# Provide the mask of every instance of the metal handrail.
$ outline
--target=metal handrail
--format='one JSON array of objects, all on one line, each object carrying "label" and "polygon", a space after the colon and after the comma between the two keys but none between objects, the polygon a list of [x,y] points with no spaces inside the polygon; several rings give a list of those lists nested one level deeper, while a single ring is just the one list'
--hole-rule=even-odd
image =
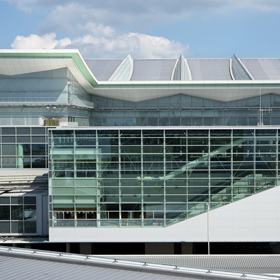
[{"label": "metal handrail", "polygon": [[273,276],[238,272],[234,272],[204,268],[198,268],[181,266],[177,265],[161,264],[143,261],[124,260],[124,259],[100,257],[89,255],[81,255],[69,253],[55,252],[39,250],[0,246],[0,255],[14,255],[16,257],[24,257],[28,258],[55,261],[58,257],[60,262],[62,262],[89,265],[96,266],[94,265],[109,267],[122,269],[141,270],[143,272],[151,272],[164,274],[164,272],[175,275],[177,274],[184,275],[190,275],[203,276],[203,279],[235,279],[246,278],[248,280],[272,280],[279,279],[279,276]]}]

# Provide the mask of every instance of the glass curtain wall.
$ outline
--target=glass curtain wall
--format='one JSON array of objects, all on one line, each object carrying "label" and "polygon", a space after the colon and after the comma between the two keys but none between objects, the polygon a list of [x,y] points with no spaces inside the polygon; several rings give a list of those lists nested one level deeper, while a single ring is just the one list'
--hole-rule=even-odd
[{"label": "glass curtain wall", "polygon": [[[62,122],[67,122],[69,117],[69,121],[74,121],[81,125],[85,126],[89,125],[90,114],[88,110],[93,108],[93,104],[91,100],[91,95],[86,92],[67,68],[63,68],[53,70],[10,76],[0,75],[0,125],[40,125],[43,119],[61,119],[65,118]],[[80,109],[69,111],[69,107],[80,107]]]},{"label": "glass curtain wall", "polygon": [[36,228],[37,219],[36,202],[36,196],[23,196],[19,197],[11,196],[13,197],[7,196],[0,196],[0,235],[8,234],[21,235],[32,235],[36,234],[37,229]]},{"label": "glass curtain wall", "polygon": [[50,206],[50,226],[57,227],[159,227],[168,226],[208,211],[206,203],[210,203],[210,208],[214,209],[233,202],[278,185],[278,131],[274,129],[232,129],[176,129],[159,129],[149,130],[145,129],[109,130],[50,130],[49,142],[50,146],[49,186]]},{"label": "glass curtain wall", "polygon": [[0,130],[0,168],[48,168],[48,127],[2,127]]},{"label": "glass curtain wall", "polygon": [[[95,96],[92,97],[95,107],[92,113],[92,126],[244,126],[257,125],[260,118],[260,98],[256,97],[230,102],[222,102],[194,97],[180,94],[174,96],[141,102],[135,103],[106,98]],[[280,95],[268,94],[261,97],[261,106],[263,110],[263,125],[280,125],[280,120],[279,114],[280,110]]]}]

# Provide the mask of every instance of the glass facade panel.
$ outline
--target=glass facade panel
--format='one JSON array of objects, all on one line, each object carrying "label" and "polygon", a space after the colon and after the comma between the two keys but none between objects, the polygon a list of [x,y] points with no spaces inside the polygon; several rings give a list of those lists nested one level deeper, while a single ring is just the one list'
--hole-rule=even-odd
[{"label": "glass facade panel", "polygon": [[5,233],[10,233],[10,222],[8,221],[0,221],[0,234]]},{"label": "glass facade panel", "polygon": [[15,196],[10,197],[0,197],[0,233],[5,234],[10,233],[14,235],[28,235],[37,233],[36,223],[37,219],[36,202],[36,196],[21,196],[19,197]]},{"label": "glass facade panel", "polygon": [[[279,117],[278,96],[274,94],[269,94],[263,95],[260,102],[260,98],[253,97],[232,102],[227,102],[215,101],[196,97],[179,94],[168,98],[159,98],[155,100],[145,101],[134,104],[130,102],[92,96],[98,106],[92,114],[92,124],[95,126],[171,126],[249,126],[256,126],[262,122],[265,125],[279,125]],[[267,106],[261,118],[260,106]]]},{"label": "glass facade panel", "polygon": [[[51,163],[50,192],[53,205],[50,215],[52,226],[118,227],[123,226],[167,226],[200,214],[207,211],[206,203],[210,202],[212,209],[228,204],[278,184],[278,135],[275,129],[217,129],[187,129],[120,130],[116,129],[112,130],[51,130],[51,136],[50,159]],[[72,158],[63,158],[66,152],[61,140],[73,143],[74,153]],[[90,140],[91,145],[84,145],[82,150],[76,149],[81,143],[75,139],[82,136]],[[73,223],[64,223],[63,220],[73,220]],[[57,179],[56,171],[60,171],[60,179]],[[133,222],[135,218],[139,220],[138,224]],[[87,221],[77,223],[77,219]],[[70,171],[72,179],[68,180]],[[60,141],[54,141],[59,137]]]},{"label": "glass facade panel", "polygon": [[[30,128],[24,127],[2,127],[0,130],[0,168],[46,168],[48,165],[48,149],[47,128],[43,127],[34,127]],[[32,136],[40,134],[41,136]],[[35,138],[40,137],[40,139]],[[42,144],[35,144],[40,143]]]}]

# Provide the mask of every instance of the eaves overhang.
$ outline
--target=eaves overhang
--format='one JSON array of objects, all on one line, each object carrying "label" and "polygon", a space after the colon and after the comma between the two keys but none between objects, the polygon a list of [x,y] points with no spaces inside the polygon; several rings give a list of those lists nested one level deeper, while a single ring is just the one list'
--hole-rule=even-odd
[{"label": "eaves overhang", "polygon": [[238,81],[178,81],[156,82],[100,82],[94,89],[94,94],[99,96],[132,102],[138,102],[173,96],[178,94],[182,94],[190,96],[224,102],[228,102],[255,97],[271,93],[280,95],[280,80],[260,81],[253,80],[247,81]]},{"label": "eaves overhang", "polygon": [[[86,90],[89,90],[96,86],[98,82],[86,64],[79,51],[77,50],[0,50],[0,60],[4,60],[5,65],[14,67],[18,67],[25,70],[21,73],[31,73],[33,70],[27,67],[32,65],[34,69],[38,69],[37,71],[44,68],[49,70],[53,69],[57,69],[55,65],[59,63],[59,67],[69,67],[69,62],[66,61],[70,59],[77,70],[76,73],[73,73],[75,77],[80,81],[82,79],[86,80],[81,82],[83,86],[88,83],[90,87],[86,86]],[[8,67],[6,67],[6,74],[3,70],[0,74],[7,75],[11,75]]]},{"label": "eaves overhang", "polygon": [[171,86],[169,85],[176,86],[207,86],[211,87],[216,86],[256,86],[260,87],[265,86],[280,86],[280,80],[249,80],[251,81],[245,80],[244,81],[238,80],[231,80],[227,81],[223,80],[219,81],[220,80],[198,81],[176,81],[171,81],[117,81],[99,81],[97,86],[99,87],[110,86],[110,87],[115,86],[115,87],[122,86],[137,86],[141,87],[146,86]]}]

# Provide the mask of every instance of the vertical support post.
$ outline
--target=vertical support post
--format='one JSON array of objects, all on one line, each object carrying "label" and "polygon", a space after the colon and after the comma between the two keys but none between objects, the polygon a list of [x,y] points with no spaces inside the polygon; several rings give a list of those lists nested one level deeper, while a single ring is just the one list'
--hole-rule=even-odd
[{"label": "vertical support post", "polygon": [[98,130],[96,130],[96,196],[96,214],[97,224],[96,222],[97,227],[100,227],[101,225],[101,208],[100,203],[101,203],[100,199],[101,195],[100,190],[100,180],[98,179],[102,179],[98,176],[100,176],[99,170],[102,163],[99,156],[100,151],[99,150],[99,137]]},{"label": "vertical support post", "polygon": [[278,154],[279,150],[278,148],[278,144],[277,144],[279,139],[278,132],[276,129],[276,168],[277,172],[276,175],[276,179],[275,183],[277,187],[279,185],[278,181],[279,183],[279,179],[278,170],[279,166],[278,162],[279,158]]},{"label": "vertical support post", "polygon": [[[186,171],[186,200],[186,214],[185,219],[188,219],[189,215],[189,202],[188,198],[189,192],[189,172],[187,168]],[[188,158],[187,154],[188,155],[189,139],[189,130],[186,130],[186,153],[185,158],[186,156],[186,162],[188,162]]]},{"label": "vertical support post", "polygon": [[233,202],[234,192],[234,187],[233,189],[234,183],[234,178],[233,165],[234,167],[233,158],[233,142],[234,140],[233,129],[231,129],[231,141],[230,145],[231,145],[230,149],[231,159],[231,171],[230,169],[231,177],[231,199],[230,197],[231,203]]},{"label": "vertical support post", "polygon": [[17,144],[17,168],[21,168],[20,169],[24,168],[23,159],[23,145],[21,144]]},{"label": "vertical support post", "polygon": [[166,174],[166,143],[165,130],[164,128],[163,135],[163,156],[164,154],[163,165],[164,165],[163,168],[164,173],[163,174],[163,185],[162,185],[164,189],[164,226],[166,226],[166,182],[165,178]]},{"label": "vertical support post", "polygon": [[260,92],[259,101],[260,105],[259,103],[259,121],[258,125],[261,126],[263,126],[263,111],[262,106],[261,93],[261,89],[260,87]]},{"label": "vertical support post", "polygon": [[72,82],[71,81],[67,81],[67,92],[66,90],[67,96],[67,100],[69,106],[71,103],[71,88]]},{"label": "vertical support post", "polygon": [[70,244],[71,243],[66,243],[66,253],[71,253]]},{"label": "vertical support post", "polygon": [[143,200],[144,200],[144,190],[143,185],[144,171],[144,165],[143,144],[144,138],[143,133],[143,129],[141,129],[141,182],[140,180],[141,188],[141,216],[142,220],[141,222],[141,226],[144,227],[145,223],[145,212]]},{"label": "vertical support post", "polygon": [[[122,205],[121,188],[123,179],[122,176],[121,169],[122,171],[121,156],[121,134],[119,129],[118,132],[118,167],[119,165],[118,172],[118,178],[119,198],[119,226],[120,228],[123,224],[122,217]],[[128,221],[127,224],[128,226]]]},{"label": "vertical support post", "polygon": [[207,207],[207,235],[208,251],[208,255],[210,255],[210,240],[209,223],[209,213],[211,197],[211,163],[210,165],[211,160],[210,156],[211,146],[211,130],[208,130],[208,166],[208,184],[209,188],[208,193],[208,203],[206,203]]},{"label": "vertical support post", "polygon": [[210,224],[209,217],[210,203],[206,203],[207,207],[207,235],[208,251],[208,255],[210,255]]}]

